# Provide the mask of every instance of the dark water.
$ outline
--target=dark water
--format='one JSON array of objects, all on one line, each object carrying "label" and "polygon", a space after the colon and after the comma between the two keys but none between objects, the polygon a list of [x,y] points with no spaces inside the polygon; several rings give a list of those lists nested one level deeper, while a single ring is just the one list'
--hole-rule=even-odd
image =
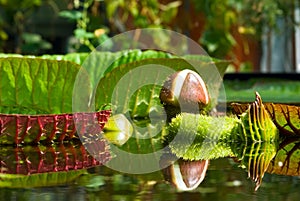
[{"label": "dark water", "polygon": [[[113,170],[100,163],[109,164],[122,152],[115,152],[114,146],[103,139],[98,144],[95,140],[89,144],[75,143],[32,146],[0,146],[0,200],[11,201],[19,200],[24,201],[65,201],[70,200],[81,201],[116,200],[121,201],[134,200],[139,201],[154,200],[171,201],[187,200],[258,201],[262,200],[279,201],[288,201],[299,200],[300,194],[300,139],[287,139],[281,140],[277,143],[269,142],[253,143],[247,142],[243,144],[218,142],[214,143],[193,142],[193,147],[204,152],[196,152],[210,157],[209,153],[213,153],[213,157],[199,159],[199,161],[173,160],[173,153],[165,152],[157,155],[157,164],[151,164],[151,161],[143,161],[145,154],[156,152],[164,145],[160,136],[153,136],[151,130],[156,131],[156,127],[148,126],[144,135],[136,130],[133,136],[119,148],[126,152],[130,152],[141,156],[139,161],[136,157],[120,158],[119,169],[131,169],[136,161],[140,162],[138,167],[143,167],[168,164],[161,169],[147,174],[128,174]],[[87,152],[86,147],[94,152]]]},{"label": "dark water", "polygon": [[195,190],[188,192],[180,191],[170,184],[165,181],[161,171],[144,175],[131,175],[115,172],[104,166],[89,169],[89,174],[77,178],[72,182],[66,185],[51,186],[49,187],[22,188],[6,187],[0,188],[0,196],[1,200],[27,200],[33,201],[37,200],[50,201],[81,200],[118,200],[122,201],[129,200],[215,200],[238,200],[259,200],[286,201],[299,200],[300,194],[300,177],[296,176],[287,176],[265,173],[261,187],[256,191],[254,190],[255,186],[252,180],[247,178],[247,172],[239,167],[237,162],[230,158],[224,158],[211,161],[204,180]]}]

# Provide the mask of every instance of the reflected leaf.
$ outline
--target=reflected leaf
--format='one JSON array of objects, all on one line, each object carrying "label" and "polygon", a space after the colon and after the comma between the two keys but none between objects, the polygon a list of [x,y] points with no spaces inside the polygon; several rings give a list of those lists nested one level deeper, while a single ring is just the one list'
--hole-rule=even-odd
[{"label": "reflected leaf", "polygon": [[269,167],[267,171],[267,172],[277,174],[283,175],[298,176],[300,175],[300,143],[299,139],[287,139],[280,143],[280,144],[275,157]]},{"label": "reflected leaf", "polygon": [[13,188],[24,188],[41,187],[45,187],[63,185],[69,184],[73,182],[82,175],[86,173],[86,169],[78,169],[80,170],[75,170],[60,172],[53,172],[37,174],[29,175],[20,175],[4,174],[0,173],[0,187]]},{"label": "reflected leaf", "polygon": [[[44,173],[51,172],[60,172],[74,170],[83,169],[100,165],[110,160],[110,153],[106,143],[102,140],[101,142],[97,142],[98,147],[101,147],[101,153],[99,148],[97,155],[96,154],[92,156],[86,149],[86,146],[79,142],[78,143],[60,144],[55,144],[47,146],[40,145],[36,146],[31,145],[21,146],[13,147],[15,146],[5,146],[1,147],[0,156],[0,174],[17,174],[28,175]],[[102,156],[102,161],[95,159],[96,155],[98,157]],[[95,146],[96,142],[92,144],[94,148]]]},{"label": "reflected leaf", "polygon": [[47,146],[40,145],[38,146],[29,145],[23,146],[2,146],[0,153],[0,187],[18,188],[39,187],[47,186],[62,185],[70,183],[82,175],[87,173],[87,168],[99,166],[111,159],[110,153],[104,141],[90,143],[89,145],[99,152],[91,154],[86,150],[86,146],[79,142],[70,144],[54,144]]},{"label": "reflected leaf", "polygon": [[169,182],[173,185],[179,190],[184,191],[189,191],[194,189],[198,187],[204,179],[205,178],[209,163],[209,160],[201,160],[191,161],[187,160],[179,159],[170,154],[166,154],[161,157],[160,163],[161,167],[165,167],[162,170],[165,180]]},{"label": "reflected leaf", "polygon": [[275,143],[267,142],[256,142],[249,144],[250,145],[244,144],[244,148],[238,147],[234,144],[232,149],[234,153],[237,157],[240,162],[241,167],[246,168],[248,172],[248,177],[252,179],[255,183],[256,185],[255,190],[257,190],[260,186],[265,173],[267,170],[271,161],[274,157],[276,154],[277,146]]}]

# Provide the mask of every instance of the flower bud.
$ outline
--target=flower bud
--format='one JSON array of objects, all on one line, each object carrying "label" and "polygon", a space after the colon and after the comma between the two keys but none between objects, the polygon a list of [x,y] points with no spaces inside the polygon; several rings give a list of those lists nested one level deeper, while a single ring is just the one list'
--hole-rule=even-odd
[{"label": "flower bud", "polygon": [[210,100],[207,87],[206,87],[205,83],[199,74],[191,70],[186,69],[175,73],[170,76],[164,84],[161,90],[160,95],[160,99],[164,106],[168,115],[173,116],[181,112],[187,112],[198,113],[202,109],[209,104]]}]

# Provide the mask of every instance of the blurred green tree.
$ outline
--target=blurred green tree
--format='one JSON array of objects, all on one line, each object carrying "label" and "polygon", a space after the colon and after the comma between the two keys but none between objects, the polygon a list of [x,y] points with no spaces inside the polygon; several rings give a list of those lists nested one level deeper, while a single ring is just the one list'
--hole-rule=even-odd
[{"label": "blurred green tree", "polygon": [[41,4],[43,0],[22,0],[24,1],[16,0],[0,0],[0,51],[19,53],[24,53],[29,52],[32,50],[47,49],[51,48],[51,44],[42,39],[40,35],[32,33],[27,33],[25,29],[26,21],[30,15],[32,15]]}]

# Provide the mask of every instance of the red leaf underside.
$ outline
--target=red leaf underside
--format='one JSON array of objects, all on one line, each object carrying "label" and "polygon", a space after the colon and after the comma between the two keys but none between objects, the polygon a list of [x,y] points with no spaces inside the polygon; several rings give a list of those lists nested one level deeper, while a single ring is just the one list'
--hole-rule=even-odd
[{"label": "red leaf underside", "polygon": [[100,134],[111,113],[110,109],[92,113],[57,114],[41,115],[31,115],[9,114],[0,114],[0,144],[10,144],[33,143],[44,142],[49,143],[53,141],[60,142],[64,141],[68,141],[75,138],[82,138],[86,136],[86,135],[91,136]]}]

